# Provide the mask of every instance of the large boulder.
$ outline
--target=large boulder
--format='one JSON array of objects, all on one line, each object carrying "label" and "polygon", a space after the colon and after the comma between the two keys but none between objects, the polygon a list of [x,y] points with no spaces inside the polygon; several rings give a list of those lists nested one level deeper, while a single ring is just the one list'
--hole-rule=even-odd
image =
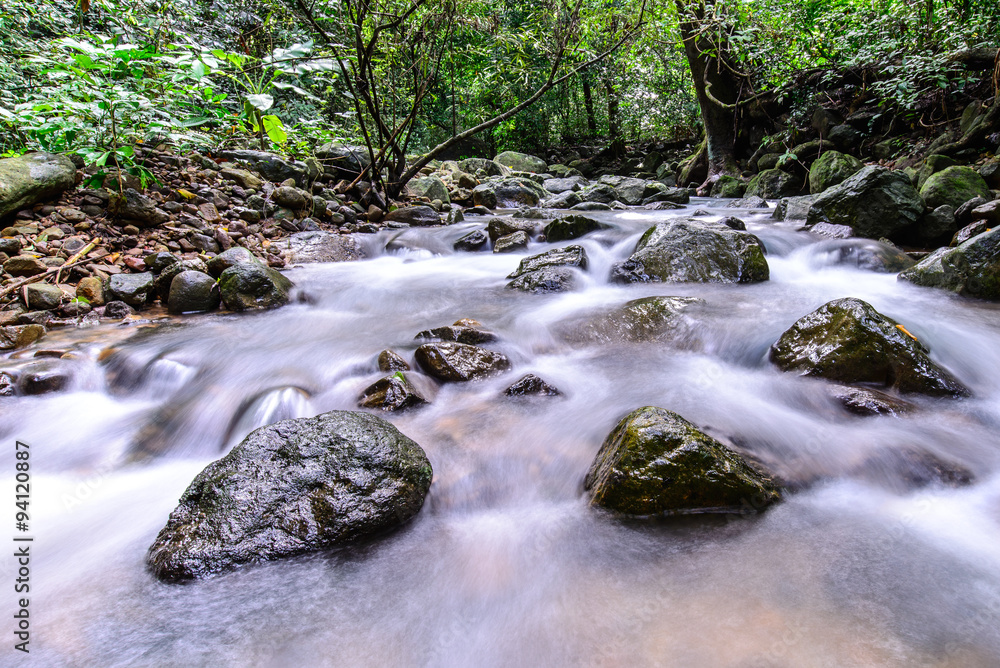
[{"label": "large boulder", "polygon": [[760,240],[749,232],[733,229],[724,224],[689,218],[680,218],[654,225],[642,235],[632,255],[625,261],[612,267],[612,281],[625,283],[642,282],[694,282],[749,283],[769,280],[769,269]]},{"label": "large boulder", "polygon": [[928,178],[934,174],[957,164],[953,158],[943,155],[936,154],[928,156],[917,174],[917,178],[916,187],[920,190],[926,182]]},{"label": "large boulder", "polygon": [[483,158],[469,158],[458,162],[462,171],[474,175],[478,173],[482,173],[486,176],[502,176],[508,174],[510,170],[506,167],[492,160]]},{"label": "large boulder", "polygon": [[904,393],[921,393],[934,396],[966,396],[970,391],[947,371],[934,363],[928,356],[928,350],[900,324],[876,311],[871,305],[859,299],[845,298],[832,301],[795,322],[770,348],[770,358],[782,371],[795,371],[807,376],[815,376],[846,383],[869,383],[892,388]]},{"label": "large boulder", "polygon": [[578,277],[573,268],[585,270],[588,262],[587,254],[583,247],[575,245],[549,251],[523,259],[517,270],[508,276],[512,281],[507,284],[507,288],[536,294],[565,291],[574,288]]},{"label": "large boulder", "polygon": [[211,275],[196,271],[188,270],[179,273],[172,279],[168,297],[168,310],[172,313],[189,313],[210,311],[218,306],[220,301],[219,287]]},{"label": "large boulder", "polygon": [[450,198],[448,189],[445,183],[438,176],[430,176],[411,180],[407,185],[407,188],[414,197],[424,197],[431,201],[438,200],[444,203],[450,203]]},{"label": "large boulder", "polygon": [[589,181],[584,177],[580,176],[569,176],[571,177],[554,178],[545,180],[542,185],[549,192],[555,194],[579,190],[588,185]]},{"label": "large boulder", "polygon": [[73,186],[75,182],[76,169],[72,161],[66,156],[41,152],[28,154],[13,158],[0,159],[0,220],[22,209],[49,198],[54,197]]},{"label": "large boulder", "polygon": [[131,224],[143,229],[155,227],[169,220],[169,215],[164,211],[158,208],[155,201],[132,188],[126,188],[123,193],[111,192],[107,211],[122,224]]},{"label": "large boulder", "polygon": [[371,162],[368,150],[365,146],[359,146],[347,145],[334,142],[319,146],[315,151],[316,157],[323,163],[325,168],[340,177],[352,180],[358,176]]},{"label": "large boulder", "polygon": [[415,358],[420,367],[429,375],[445,382],[463,382],[487,378],[510,369],[510,360],[501,353],[476,346],[467,344],[443,342],[425,344],[418,347],[415,352]]},{"label": "large boulder", "polygon": [[851,227],[857,235],[872,238],[891,237],[916,222],[924,211],[923,200],[904,173],[879,166],[867,166],[837,185],[820,194],[809,210],[807,220],[808,224],[826,223]]},{"label": "large boulder", "polygon": [[494,159],[495,162],[508,168],[514,171],[540,173],[545,173],[547,169],[547,165],[545,161],[537,157],[522,153],[511,151],[507,151],[497,155]]},{"label": "large boulder", "polygon": [[176,581],[207,576],[246,565],[341,546],[395,529],[419,512],[431,484],[432,468],[422,448],[382,418],[367,413],[332,411],[312,418],[285,420],[255,430],[222,458],[209,465],[192,481],[147,553],[147,564],[159,580]]},{"label": "large boulder", "polygon": [[951,166],[929,176],[924,183],[919,192],[928,208],[933,209],[943,205],[948,205],[956,209],[966,202],[976,197],[991,198],[990,189],[982,177],[972,168],[964,166]]},{"label": "large boulder", "polygon": [[441,218],[438,212],[430,206],[419,205],[398,208],[392,211],[385,216],[385,222],[394,222],[405,223],[411,226],[432,226],[441,224]]},{"label": "large boulder", "polygon": [[549,194],[541,186],[526,178],[518,177],[508,177],[479,184],[472,192],[474,204],[492,209],[501,208],[517,208],[523,206],[533,207],[537,206],[540,200]]},{"label": "large boulder", "polygon": [[714,198],[739,198],[744,196],[747,185],[742,180],[730,175],[721,175],[713,184],[709,195]]},{"label": "large boulder", "polygon": [[[255,171],[269,181],[280,183],[292,178],[298,187],[306,187],[311,179],[318,175],[312,173],[308,165],[301,161],[285,159],[275,154],[264,151],[240,149],[223,151],[218,155],[223,160],[246,163]],[[319,149],[316,156],[320,154]]]},{"label": "large boulder", "polygon": [[6,351],[21,348],[30,345],[45,335],[46,331],[44,326],[36,324],[31,324],[27,325],[0,326],[0,351]]},{"label": "large boulder", "polygon": [[[338,262],[359,260],[369,257],[369,251],[359,240],[356,235],[339,234],[322,231],[296,232],[287,238],[272,242],[271,249],[282,253],[289,264]],[[231,251],[227,251],[217,257],[221,257]]]},{"label": "large boulder", "polygon": [[809,172],[809,188],[811,194],[818,194],[842,182],[863,168],[863,163],[855,157],[836,151],[826,151],[811,166]]},{"label": "large boulder", "polygon": [[954,248],[943,247],[939,249],[899,275],[899,279],[923,286],[945,289],[962,295],[995,301],[1000,300],[1000,228],[995,228],[971,238]]},{"label": "large boulder", "polygon": [[569,215],[554,220],[546,226],[544,231],[547,241],[556,242],[572,240],[601,229],[606,229],[611,226],[586,216],[576,215]]},{"label": "large boulder", "polygon": [[802,189],[802,179],[777,168],[762,171],[751,179],[747,185],[745,197],[757,196],[765,199],[776,199],[798,195]]},{"label": "large boulder", "polygon": [[701,431],[677,414],[662,408],[647,406],[636,410],[625,416],[604,441],[585,479],[585,488],[589,493],[592,504],[630,516],[650,516],[714,512],[756,512],[780,499],[780,493],[770,478],[750,466],[740,455]]},{"label": "large boulder", "polygon": [[222,301],[229,310],[242,311],[277,307],[288,303],[293,285],[289,279],[275,270],[258,263],[239,263],[223,271],[218,280]]},{"label": "large boulder", "polygon": [[779,221],[802,220],[806,220],[808,212],[816,198],[816,195],[805,195],[801,196],[782,198],[778,203],[772,213],[772,218]]}]

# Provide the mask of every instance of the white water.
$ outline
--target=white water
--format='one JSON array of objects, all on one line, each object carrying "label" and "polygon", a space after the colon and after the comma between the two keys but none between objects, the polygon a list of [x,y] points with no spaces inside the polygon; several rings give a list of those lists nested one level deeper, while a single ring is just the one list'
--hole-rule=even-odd
[{"label": "white water", "polygon": [[[0,437],[4,444],[3,527],[13,527],[13,446],[15,438],[32,444],[31,656],[13,652],[13,559],[0,561],[2,666],[653,666],[761,668],[816,666],[1000,666],[1000,314],[998,307],[900,283],[892,276],[837,265],[828,243],[774,224],[759,214],[740,214],[768,246],[771,282],[748,286],[607,284],[609,266],[627,255],[640,232],[666,213],[631,212],[599,214],[618,228],[583,239],[591,264],[580,291],[542,297],[504,290],[505,277],[525,255],[449,254],[450,243],[483,220],[449,228],[393,233],[388,254],[362,263],[306,266],[289,272],[310,301],[256,315],[190,317],[154,327],[117,327],[50,333],[43,346],[76,350],[74,385],[60,394],[0,399]],[[487,382],[440,386],[428,407],[387,418],[424,448],[435,469],[434,483],[421,514],[403,530],[363,547],[281,561],[186,585],[159,584],[144,569],[145,552],[193,476],[251,428],[273,420],[353,407],[360,391],[379,377],[374,358],[385,347],[410,356],[416,331],[473,317],[497,333],[515,371]],[[580,483],[604,437],[622,415],[641,405],[660,405],[745,448],[785,478],[815,480],[759,518],[720,517],[647,524],[625,523],[588,507]],[[849,416],[828,397],[824,381],[780,373],[766,361],[767,347],[795,320],[833,298],[862,298],[901,323],[974,392],[970,400],[913,399],[921,410],[905,418]],[[696,295],[707,303],[692,311],[696,335],[679,344],[569,344],[559,334],[569,321],[649,295]],[[871,455],[902,449],[923,451],[962,465],[976,476],[971,486],[908,488],[890,471],[865,463]],[[513,402],[500,396],[503,388],[530,371],[566,392],[563,398]],[[158,455],[138,463],[128,457],[138,441]]]}]

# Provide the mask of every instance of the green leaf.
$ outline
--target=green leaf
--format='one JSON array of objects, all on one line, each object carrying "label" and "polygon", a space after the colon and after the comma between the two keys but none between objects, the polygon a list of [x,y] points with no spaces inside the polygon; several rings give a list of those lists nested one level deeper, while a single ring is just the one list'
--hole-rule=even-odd
[{"label": "green leaf", "polygon": [[270,139],[274,144],[286,144],[288,136],[280,119],[274,115],[262,116],[262,121],[264,130]]},{"label": "green leaf", "polygon": [[208,69],[207,65],[203,62],[199,60],[194,62],[192,66],[192,74],[194,78],[199,80],[205,77],[208,73]]},{"label": "green leaf", "polygon": [[260,111],[265,111],[271,108],[274,103],[273,97],[267,94],[256,94],[252,95],[248,95],[246,100],[254,107]]}]

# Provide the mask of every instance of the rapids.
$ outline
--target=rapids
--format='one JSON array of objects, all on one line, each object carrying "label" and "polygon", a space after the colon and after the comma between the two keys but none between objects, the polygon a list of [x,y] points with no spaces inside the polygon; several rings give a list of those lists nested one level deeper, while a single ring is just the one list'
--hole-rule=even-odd
[{"label": "rapids", "polygon": [[[684,211],[587,213],[615,226],[580,239],[591,260],[581,290],[542,296],[505,290],[506,277],[526,255],[569,244],[534,244],[527,254],[451,253],[453,240],[486,223],[481,217],[450,227],[384,232],[369,239],[380,256],[363,262],[301,266],[288,272],[304,298],[280,310],[248,315],[205,315],[50,333],[40,347],[74,350],[72,385],[60,393],[0,399],[0,434],[4,446],[3,523],[13,535],[13,442],[30,443],[32,471],[31,655],[12,651],[14,559],[2,559],[4,666],[484,666],[705,667],[998,666],[1000,654],[1000,306],[898,282],[895,275],[860,270],[843,246],[771,221],[767,212],[735,211],[766,245],[772,280],[756,285],[608,284],[607,275],[651,223],[700,207],[717,216],[735,213],[701,198]],[[158,583],[144,568],[144,554],[193,476],[258,425],[338,409],[354,409],[360,391],[380,377],[374,358],[386,347],[411,357],[416,331],[474,317],[501,337],[493,347],[509,355],[515,370],[485,382],[441,385],[425,408],[386,417],[423,447],[436,471],[423,511],[406,528],[364,546],[266,564],[182,586]],[[751,453],[782,478],[804,482],[761,516],[718,516],[649,523],[624,522],[588,506],[580,484],[604,437],[624,414],[644,404],[665,407]],[[825,393],[826,382],[778,372],[767,360],[768,347],[795,320],[830,300],[849,296],[866,300],[916,335],[974,394],[967,400],[912,398],[920,410],[903,418],[850,416]],[[675,343],[571,343],[562,335],[573,320],[650,295],[699,296],[706,304],[692,311],[693,335]],[[971,486],[907,486],[884,455],[906,449],[932,454],[972,472]],[[510,400],[501,390],[529,371],[561,389],[565,397]],[[0,367],[23,363],[24,352],[0,363]]]}]

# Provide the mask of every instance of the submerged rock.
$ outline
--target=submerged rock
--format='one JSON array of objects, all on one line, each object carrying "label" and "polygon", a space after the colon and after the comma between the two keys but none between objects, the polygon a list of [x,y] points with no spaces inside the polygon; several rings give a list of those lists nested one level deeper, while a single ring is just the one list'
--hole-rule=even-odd
[{"label": "submerged rock", "polygon": [[636,410],[623,418],[604,441],[585,479],[585,488],[589,491],[592,504],[625,514],[636,516],[714,512],[757,511],[780,499],[780,494],[770,479],[747,464],[741,456],[701,431],[677,414],[658,407],[647,406]]},{"label": "submerged rock", "polygon": [[693,335],[695,321],[686,313],[692,306],[705,304],[704,300],[692,297],[653,296],[628,301],[623,306],[605,314],[572,323],[562,329],[564,339],[571,342],[602,343],[633,342],[638,343],[657,341],[675,341]]},{"label": "submerged rock", "polygon": [[969,390],[944,369],[935,364],[927,355],[927,349],[895,321],[879,313],[870,304],[858,299],[846,298],[832,301],[795,322],[770,349],[770,358],[780,369],[847,383],[869,383],[893,388],[904,393],[921,393],[933,396],[967,396]]},{"label": "submerged rock", "polygon": [[286,420],[255,430],[222,458],[209,465],[193,480],[148,552],[147,564],[158,579],[172,581],[202,577],[250,564],[337,547],[396,528],[414,516],[420,509],[432,481],[432,468],[421,447],[382,418],[365,413],[333,411],[311,418]]},{"label": "submerged rock", "polygon": [[990,300],[1000,300],[1000,228],[996,228],[971,238],[954,248],[940,248],[914,266],[899,274],[898,278],[921,286],[941,288],[966,296]]},{"label": "submerged rock", "polygon": [[503,393],[509,397],[532,396],[562,396],[562,392],[556,388],[550,385],[534,374],[527,374],[506,389]]},{"label": "submerged rock", "polygon": [[570,215],[554,220],[545,227],[546,242],[556,242],[572,240],[601,229],[606,229],[611,226],[585,216],[575,215]]},{"label": "submerged rock", "polygon": [[898,417],[914,411],[916,407],[910,403],[882,392],[868,388],[859,388],[847,386],[835,386],[831,391],[832,396],[849,412],[860,416],[885,416]]},{"label": "submerged rock", "polygon": [[513,280],[505,287],[533,293],[544,293],[571,290],[575,285],[578,276],[571,268],[586,269],[588,261],[586,252],[583,247],[575,245],[549,251],[523,259],[516,271],[507,276]]},{"label": "submerged rock", "polygon": [[444,382],[463,382],[484,379],[508,370],[511,365],[509,359],[501,353],[472,345],[457,343],[433,343],[421,345],[415,352],[416,361],[427,374]]},{"label": "submerged rock", "polygon": [[275,270],[257,263],[239,263],[225,270],[221,275],[218,281],[220,287],[222,301],[229,310],[240,311],[278,307],[288,303],[290,299],[289,291],[294,287],[289,279]]},{"label": "submerged rock", "polygon": [[485,231],[481,230],[474,230],[457,239],[453,245],[454,250],[459,251],[475,252],[484,248],[488,241],[488,237]]},{"label": "submerged rock", "polygon": [[414,338],[420,340],[433,340],[471,344],[487,343],[497,340],[496,334],[480,327],[457,325],[451,325],[421,331]]},{"label": "submerged rock", "polygon": [[612,281],[621,283],[644,282],[695,282],[750,283],[768,280],[769,270],[762,243],[756,236],[747,232],[733,229],[723,224],[688,218],[681,218],[657,224],[645,232],[640,239],[633,254],[624,262],[616,264],[612,269]]},{"label": "submerged rock", "polygon": [[377,359],[377,365],[379,369],[384,372],[390,372],[410,370],[410,365],[399,355],[391,350],[387,349],[380,352]]}]

